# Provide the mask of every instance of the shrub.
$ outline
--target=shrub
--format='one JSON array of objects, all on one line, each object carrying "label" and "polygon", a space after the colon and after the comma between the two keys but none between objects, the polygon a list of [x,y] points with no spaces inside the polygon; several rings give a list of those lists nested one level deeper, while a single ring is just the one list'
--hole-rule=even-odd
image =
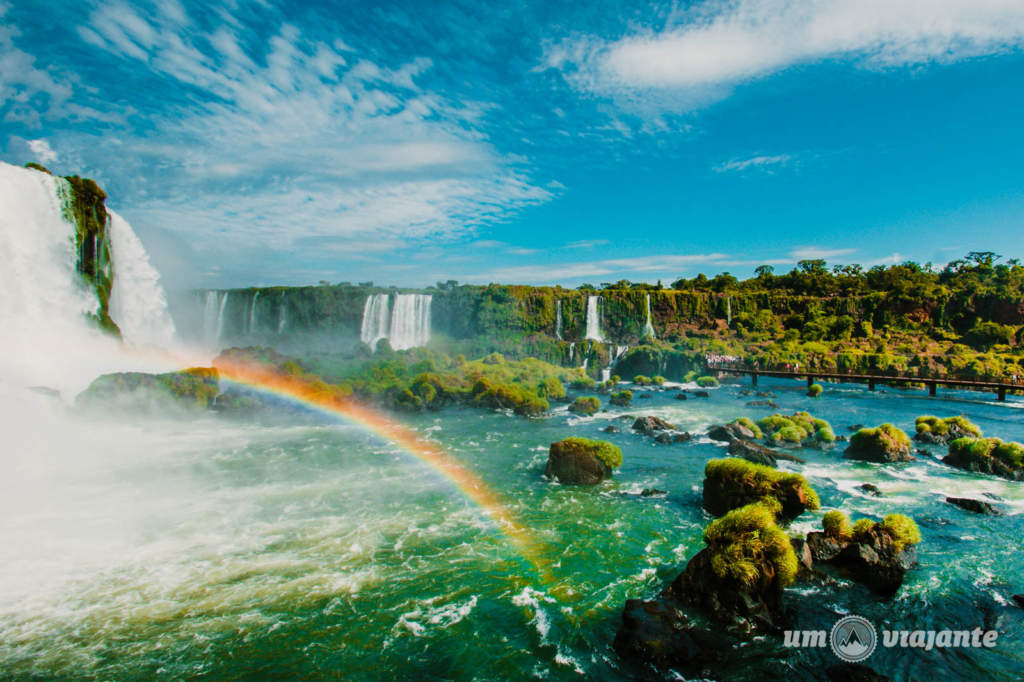
[{"label": "shrub", "polygon": [[922,539],[918,526],[911,518],[901,514],[890,514],[885,517],[880,525],[881,529],[888,533],[892,537],[896,550],[900,551],[907,546],[920,543]]},{"label": "shrub", "polygon": [[864,455],[871,459],[877,459],[885,455],[902,455],[909,456],[911,441],[905,432],[890,423],[886,423],[874,428],[865,428],[858,431],[851,436],[847,452],[857,455]]},{"label": "shrub", "polygon": [[705,467],[705,488],[713,481],[718,489],[733,491],[736,495],[753,501],[768,498],[783,504],[788,500],[803,499],[805,508],[813,510],[821,507],[818,495],[801,474],[785,472],[736,457],[729,457],[722,459],[713,459],[708,461]]},{"label": "shrub", "polygon": [[755,439],[761,439],[765,436],[759,426],[749,418],[745,417],[740,417],[732,421],[731,424],[736,424],[745,428],[751,431]]},{"label": "shrub", "polygon": [[810,397],[816,397],[820,396],[823,391],[823,387],[818,383],[814,383],[809,386],[807,394]]},{"label": "shrub", "polygon": [[575,390],[593,390],[596,386],[596,381],[580,371],[570,377],[569,386]]},{"label": "shrub", "polygon": [[773,438],[778,441],[783,441],[800,444],[808,434],[796,425],[791,425],[782,428],[777,433],[773,434]]},{"label": "shrub", "polygon": [[711,567],[719,578],[733,581],[746,587],[773,584],[779,589],[794,583],[798,568],[798,562],[788,535],[775,523],[777,504],[765,503],[755,503],[731,511],[707,526],[704,533],[704,540],[708,547],[711,557]]},{"label": "shrub", "polygon": [[817,429],[814,435],[816,441],[820,443],[833,443],[836,441],[836,437],[830,425]]},{"label": "shrub", "polygon": [[539,383],[538,390],[539,394],[551,400],[560,400],[566,397],[566,390],[564,385],[561,380],[556,377],[547,377]]},{"label": "shrub", "polygon": [[644,375],[636,375],[633,379],[633,383],[638,386],[645,386],[651,384],[651,379]]},{"label": "shrub", "polygon": [[834,510],[826,513],[822,519],[822,526],[826,535],[839,541],[847,541],[851,539],[853,535],[853,528],[848,517],[842,511]]},{"label": "shrub", "polygon": [[621,449],[611,443],[604,441],[579,437],[571,437],[560,441],[560,445],[565,449],[579,449],[589,452],[595,456],[611,469],[619,468],[622,464],[623,458]]},{"label": "shrub", "polygon": [[696,383],[698,386],[707,388],[712,387],[717,387],[720,385],[718,379],[714,377],[710,376],[701,376],[696,379]]},{"label": "shrub", "polygon": [[651,378],[652,383],[657,386],[663,386],[666,381],[665,377],[658,375],[656,375]]},{"label": "shrub", "polygon": [[590,415],[594,414],[600,410],[600,402],[598,398],[594,396],[580,396],[568,407],[569,411],[583,415]]},{"label": "shrub", "polygon": [[959,436],[972,436],[976,438],[981,438],[983,434],[980,428],[961,415],[947,418],[941,418],[929,415],[918,417],[915,421],[915,429],[917,433],[929,433],[941,438],[949,436],[951,432]]},{"label": "shrub", "polygon": [[622,406],[630,406],[633,395],[632,391],[626,389],[612,394],[609,401],[611,405]]},{"label": "shrub", "polygon": [[862,518],[854,522],[852,530],[853,539],[857,541],[863,540],[867,535],[875,526],[875,522],[868,518]]},{"label": "shrub", "polygon": [[1005,442],[997,438],[972,438],[964,437],[952,441],[949,445],[949,456],[945,459],[962,468],[980,468],[984,470],[990,470],[993,459],[1013,469],[1019,469],[1024,463],[1024,445],[1014,442]]}]

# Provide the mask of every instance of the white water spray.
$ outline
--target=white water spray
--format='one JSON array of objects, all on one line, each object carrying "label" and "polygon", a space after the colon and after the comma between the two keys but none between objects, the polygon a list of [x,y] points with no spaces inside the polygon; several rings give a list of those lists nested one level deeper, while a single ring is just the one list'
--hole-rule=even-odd
[{"label": "white water spray", "polygon": [[224,329],[224,313],[229,297],[230,292],[226,291],[221,294],[218,312],[216,326],[215,342],[219,350],[219,345],[221,341]]},{"label": "white water spray", "polygon": [[362,342],[374,348],[379,340],[388,336],[390,326],[389,307],[389,294],[374,294],[367,297],[364,306],[360,337]]},{"label": "white water spray", "polygon": [[416,294],[397,294],[392,312],[389,340],[393,349],[402,350],[426,345],[430,337],[430,311],[432,299],[432,295]]},{"label": "white water spray", "polygon": [[166,348],[173,343],[175,327],[168,311],[167,301],[159,280],[159,274],[152,266],[142,244],[128,223],[115,212],[108,210],[110,221],[111,260],[113,267],[113,286],[109,301],[109,315],[120,329],[125,342],[137,346],[151,345]]}]

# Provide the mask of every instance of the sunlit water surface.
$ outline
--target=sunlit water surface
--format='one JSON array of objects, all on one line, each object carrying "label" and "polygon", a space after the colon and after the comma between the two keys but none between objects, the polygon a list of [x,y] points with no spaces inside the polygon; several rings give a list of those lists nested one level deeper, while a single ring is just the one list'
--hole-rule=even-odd
[{"label": "sunlit water surface", "polygon": [[[762,417],[776,410],[746,406],[737,384],[712,391],[712,398],[677,401],[669,390],[589,418],[575,418],[562,407],[538,421],[470,409],[410,416],[409,424],[468,464],[502,496],[529,529],[554,578],[549,583],[455,487],[412,457],[360,428],[294,412],[268,422],[88,418],[25,407],[10,420],[14,437],[0,463],[0,670],[5,678],[174,678],[200,676],[263,680],[266,676],[435,679],[581,678],[618,679],[647,673],[619,659],[610,647],[626,598],[654,596],[703,545],[700,534],[710,519],[700,508],[703,464],[725,450],[702,437],[689,444],[658,445],[630,431],[623,415],[655,414],[695,432],[740,415]],[[1011,604],[1010,594],[1024,591],[1022,485],[956,471],[927,456],[911,464],[882,466],[846,462],[838,450],[799,452],[809,463],[798,467],[820,493],[824,507],[877,518],[898,510],[916,518],[924,535],[919,562],[894,601],[880,600],[854,584],[827,588],[798,585],[786,592],[799,628],[827,629],[844,613],[864,614],[880,628],[995,628],[1001,632],[996,650],[914,651],[879,648],[867,664],[897,679],[986,677],[1010,679],[1024,675],[1024,611]],[[990,435],[1024,441],[1024,404],[975,393],[869,392],[858,386],[828,386],[822,399],[808,399],[797,382],[763,382],[786,412],[807,408],[845,434],[847,424],[891,422],[912,431],[915,416],[966,414]],[[623,448],[625,462],[612,481],[593,488],[565,487],[542,478],[550,442],[572,435],[607,438]],[[828,649],[792,652],[770,637],[747,645],[716,678],[763,679],[766,673],[816,680],[836,660]],[[973,496],[998,494],[1007,517],[975,516],[943,502],[946,495]],[[821,518],[818,512],[800,517],[791,530],[809,531]],[[866,496],[857,486],[876,483],[885,497]],[[665,497],[640,497],[644,487],[667,490]],[[599,431],[610,422],[623,428],[617,435]]]}]

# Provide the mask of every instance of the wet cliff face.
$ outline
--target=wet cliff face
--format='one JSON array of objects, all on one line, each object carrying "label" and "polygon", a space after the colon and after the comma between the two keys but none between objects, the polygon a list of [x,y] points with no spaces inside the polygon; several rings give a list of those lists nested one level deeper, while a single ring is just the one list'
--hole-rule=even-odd
[{"label": "wet cliff face", "polygon": [[[65,215],[76,227],[75,240],[78,257],[77,270],[86,282],[95,289],[100,305],[95,321],[104,329],[118,335],[119,329],[109,315],[109,301],[113,283],[113,272],[110,259],[110,241],[108,231],[110,219],[105,206],[106,194],[93,179],[72,175],[64,178],[67,195],[63,197]],[[42,172],[50,172],[41,167]]]}]

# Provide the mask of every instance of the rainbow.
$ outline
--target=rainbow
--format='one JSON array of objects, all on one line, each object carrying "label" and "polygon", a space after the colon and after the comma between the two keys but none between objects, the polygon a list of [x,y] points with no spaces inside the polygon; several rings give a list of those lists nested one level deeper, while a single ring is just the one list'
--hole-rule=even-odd
[{"label": "rainbow", "polygon": [[219,357],[214,366],[223,379],[274,395],[355,424],[394,444],[423,462],[453,483],[465,496],[485,513],[516,548],[519,554],[533,566],[543,583],[548,584],[553,581],[539,544],[533,537],[530,530],[517,521],[495,492],[476,474],[436,444],[425,439],[411,429],[391,420],[377,411],[339,394],[335,388],[321,381],[287,375],[260,365],[227,361]]}]

